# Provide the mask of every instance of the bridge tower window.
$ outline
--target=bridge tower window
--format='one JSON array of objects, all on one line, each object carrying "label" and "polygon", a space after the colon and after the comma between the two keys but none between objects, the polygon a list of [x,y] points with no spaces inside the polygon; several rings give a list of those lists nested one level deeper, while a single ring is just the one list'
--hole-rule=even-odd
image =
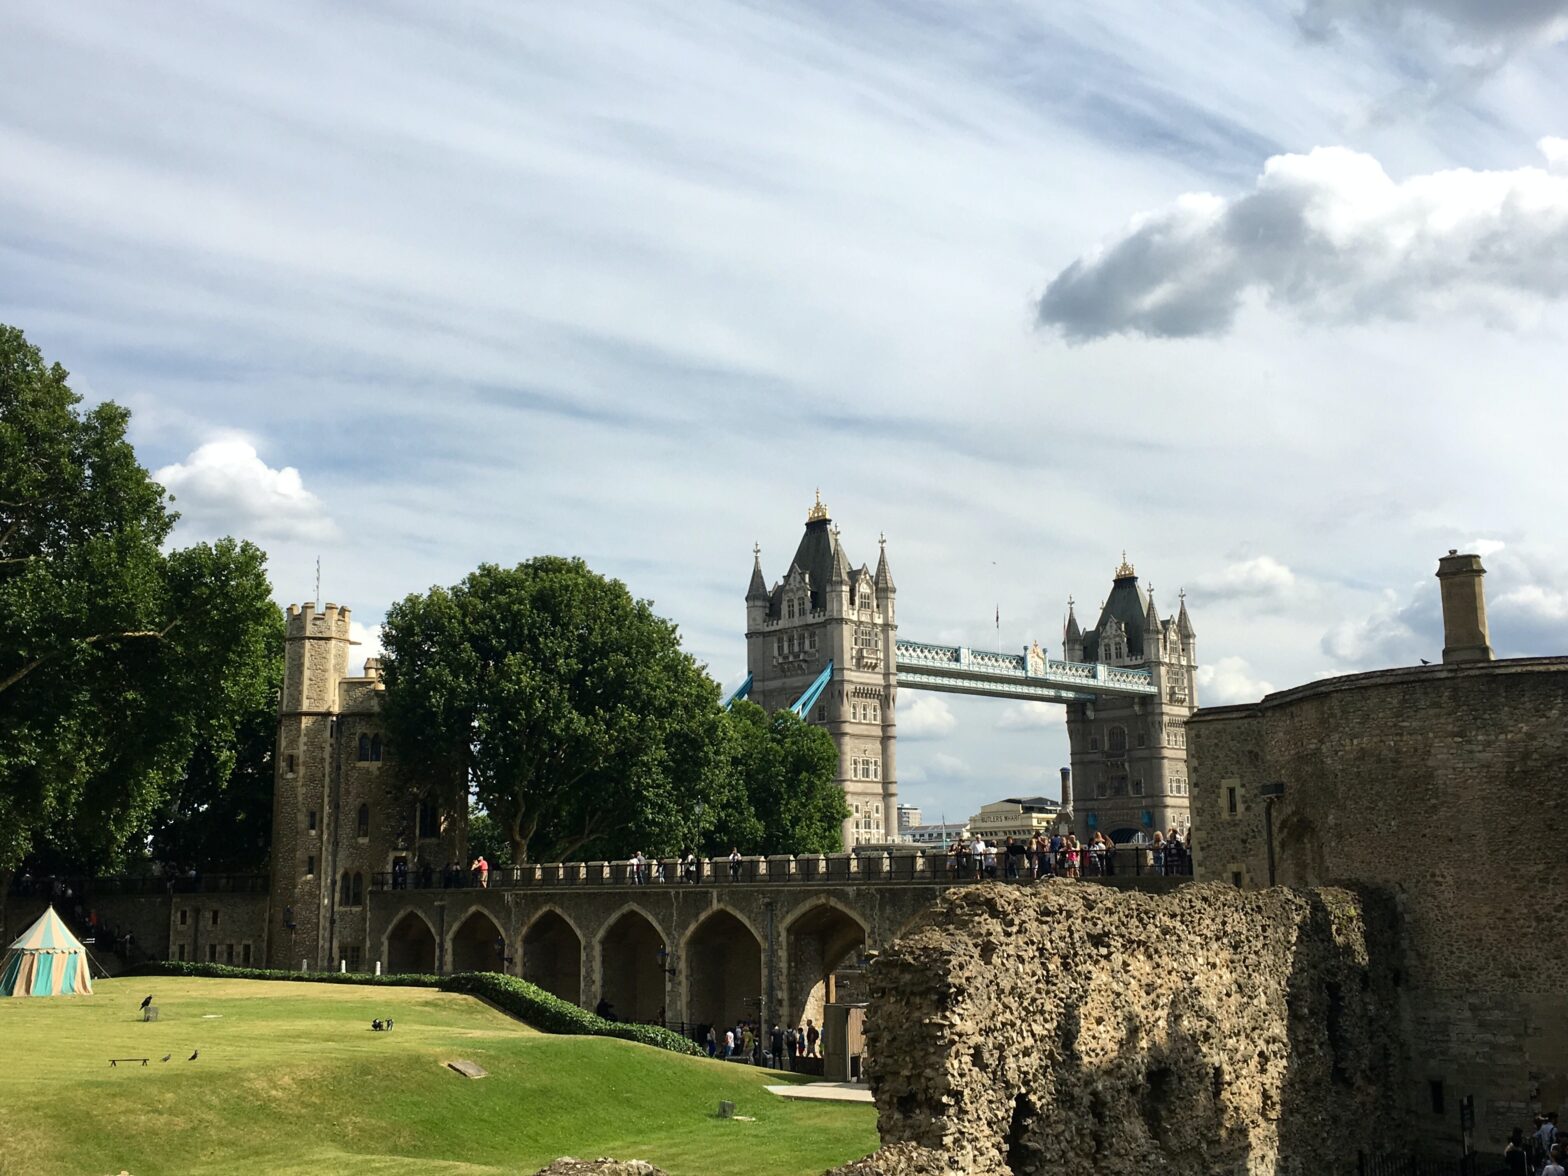
[{"label": "bridge tower window", "polygon": [[1112,754],[1123,753],[1127,750],[1127,737],[1125,728],[1119,725],[1111,727],[1108,733],[1108,749]]}]

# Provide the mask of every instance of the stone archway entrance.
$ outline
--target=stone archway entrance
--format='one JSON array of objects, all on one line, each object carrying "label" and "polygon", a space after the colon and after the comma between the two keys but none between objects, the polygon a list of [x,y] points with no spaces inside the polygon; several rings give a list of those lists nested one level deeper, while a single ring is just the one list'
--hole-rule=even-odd
[{"label": "stone archway entrance", "polygon": [[723,1028],[743,1018],[759,1019],[757,1000],[761,997],[762,973],[762,945],[750,929],[733,914],[719,909],[707,915],[688,936],[683,956],[686,1020],[694,1025],[711,1025],[718,1028],[721,1041]]},{"label": "stone archway entrance", "polygon": [[837,907],[825,903],[811,908],[794,918],[787,926],[785,935],[787,970],[784,1013],[790,1024],[804,1026],[808,1019],[822,1027],[825,1005],[839,999],[835,974],[845,963],[853,960],[865,948],[866,930],[857,919]]},{"label": "stone archway entrance", "polygon": [[639,911],[627,910],[607,927],[600,940],[601,997],[611,1005],[611,1015],[620,1020],[646,1022],[666,1021],[666,968],[673,964],[672,960],[659,958],[661,950],[667,951],[665,940],[655,925]]},{"label": "stone archway entrance", "polygon": [[504,971],[505,939],[500,927],[485,911],[475,910],[468,915],[453,933],[449,955],[451,972],[477,971]]},{"label": "stone archway entrance", "polygon": [[581,939],[569,923],[556,911],[546,911],[531,923],[523,937],[522,950],[522,978],[557,996],[574,1004],[581,1004],[581,969],[582,947]]},{"label": "stone archway entrance", "polygon": [[388,933],[386,944],[386,964],[388,973],[423,973],[432,974],[436,972],[436,938],[427,922],[415,911],[406,911],[394,924]]}]

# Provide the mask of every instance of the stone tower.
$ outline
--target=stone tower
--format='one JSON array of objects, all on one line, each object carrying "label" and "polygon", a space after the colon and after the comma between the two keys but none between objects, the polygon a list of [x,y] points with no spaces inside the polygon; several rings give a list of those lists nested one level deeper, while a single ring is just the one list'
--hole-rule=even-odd
[{"label": "stone tower", "polygon": [[379,875],[386,885],[395,877],[438,877],[447,864],[466,864],[466,797],[457,799],[404,777],[383,731],[382,704],[385,692],[378,659],[367,659],[362,676],[349,677],[350,610],[328,603],[319,614],[314,603],[289,606],[286,618],[285,670],[279,711],[273,815],[272,888],[268,960],[273,967],[336,968],[341,960],[351,970],[367,969],[383,956],[383,945],[370,939],[368,895]]},{"label": "stone tower", "polygon": [[838,779],[851,809],[843,831],[845,848],[861,843],[891,841],[897,837],[896,740],[895,591],[883,541],[875,573],[866,566],[852,568],[819,494],[807,517],[805,531],[784,577],[769,588],[762,573],[759,551],[754,551],[754,566],[746,598],[748,669],[753,679],[751,698],[770,713],[793,705],[832,661],[833,671],[829,684],[804,718],[829,731],[839,751]]},{"label": "stone tower", "polygon": [[1190,822],[1185,723],[1197,706],[1195,635],[1183,597],[1176,616],[1160,619],[1151,592],[1143,589],[1124,555],[1095,626],[1081,631],[1070,600],[1063,653],[1067,660],[1149,669],[1158,693],[1153,696],[1104,696],[1094,703],[1071,703],[1067,708],[1067,726],[1071,751],[1073,827],[1081,838],[1101,831],[1121,842],[1176,827],[1185,834]]},{"label": "stone tower", "polygon": [[302,958],[319,968],[328,957],[330,855],[335,785],[339,774],[336,734],[340,682],[346,677],[350,647],[350,610],[328,603],[319,613],[314,602],[289,606],[286,617],[285,664],[279,710],[273,814],[272,901],[268,939],[273,964],[297,967]]}]

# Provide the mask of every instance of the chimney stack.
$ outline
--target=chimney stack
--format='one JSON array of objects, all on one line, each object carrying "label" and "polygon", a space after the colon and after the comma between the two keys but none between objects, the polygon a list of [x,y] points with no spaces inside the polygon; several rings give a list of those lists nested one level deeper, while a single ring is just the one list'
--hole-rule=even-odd
[{"label": "chimney stack", "polygon": [[1490,647],[1482,577],[1486,574],[1478,554],[1460,554],[1456,549],[1450,549],[1447,555],[1440,558],[1437,574],[1440,586],[1444,631],[1443,660],[1444,664],[1494,660],[1494,654]]}]

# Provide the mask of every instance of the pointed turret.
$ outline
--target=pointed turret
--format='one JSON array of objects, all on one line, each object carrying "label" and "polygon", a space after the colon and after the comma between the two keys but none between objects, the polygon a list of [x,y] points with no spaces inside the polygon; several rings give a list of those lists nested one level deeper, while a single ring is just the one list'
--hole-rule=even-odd
[{"label": "pointed turret", "polygon": [[1177,619],[1177,628],[1184,641],[1192,639],[1195,635],[1185,602],[1185,595],[1183,591],[1180,595],[1180,607]]},{"label": "pointed turret", "polygon": [[767,601],[768,591],[760,564],[760,545],[754,545],[754,565],[746,597],[748,601],[760,600]]},{"label": "pointed turret", "polygon": [[885,534],[879,537],[880,554],[875,576],[875,582],[879,593],[885,596],[897,592],[892,579],[886,553],[886,543]]},{"label": "pointed turret", "polygon": [[1146,633],[1157,636],[1161,633],[1161,622],[1156,608],[1151,589],[1149,593],[1147,606],[1145,614],[1145,629]]},{"label": "pointed turret", "polygon": [[831,533],[832,538],[833,556],[832,568],[829,583],[833,585],[839,585],[848,584],[850,579],[850,569],[847,558],[840,542],[838,530],[834,529]]},{"label": "pointed turret", "polygon": [[1082,662],[1084,654],[1084,645],[1082,633],[1074,611],[1074,600],[1069,596],[1069,610],[1064,628],[1063,655],[1067,661]]}]

